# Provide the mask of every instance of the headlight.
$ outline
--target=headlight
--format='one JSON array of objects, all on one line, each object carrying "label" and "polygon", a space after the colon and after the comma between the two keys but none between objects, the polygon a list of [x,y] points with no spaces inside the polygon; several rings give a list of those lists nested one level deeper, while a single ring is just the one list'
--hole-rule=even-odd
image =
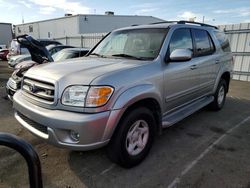
[{"label": "headlight", "polygon": [[98,107],[106,104],[110,98],[114,90],[112,87],[108,86],[93,86],[89,87],[85,86],[71,86],[67,88],[66,88],[63,94],[62,99],[62,104],[70,106],[87,107]]},{"label": "headlight", "polygon": [[71,86],[67,88],[66,88],[63,94],[62,99],[62,104],[72,106],[84,107],[86,95],[88,90],[88,87],[84,86]]}]

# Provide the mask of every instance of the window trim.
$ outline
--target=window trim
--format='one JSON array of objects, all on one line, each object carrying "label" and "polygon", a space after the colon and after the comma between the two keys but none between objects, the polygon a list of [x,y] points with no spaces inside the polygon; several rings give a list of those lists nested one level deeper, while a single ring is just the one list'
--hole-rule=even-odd
[{"label": "window trim", "polygon": [[[216,52],[216,48],[214,44],[214,41],[213,41],[211,36],[209,32],[207,30],[198,28],[191,28],[192,37],[193,39],[194,49],[193,54],[193,58],[206,56],[214,54]],[[210,50],[212,46],[213,47],[213,51],[209,52],[211,53],[202,54],[198,54],[197,48],[195,40],[194,30],[198,30],[205,31],[207,34],[209,40],[210,48]]]}]

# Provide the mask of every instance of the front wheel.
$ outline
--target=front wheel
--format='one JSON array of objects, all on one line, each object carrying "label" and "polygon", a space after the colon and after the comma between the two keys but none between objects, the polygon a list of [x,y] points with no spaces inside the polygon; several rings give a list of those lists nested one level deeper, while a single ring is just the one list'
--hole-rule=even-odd
[{"label": "front wheel", "polygon": [[210,109],[218,111],[216,110],[218,110],[222,109],[224,105],[226,98],[227,88],[227,84],[225,80],[223,79],[221,79],[219,83],[215,93],[214,96],[214,101],[209,105]]},{"label": "front wheel", "polygon": [[115,131],[113,136],[108,147],[108,155],[111,160],[116,163],[126,168],[130,168],[139,164],[148,154],[153,142],[154,138],[156,123],[151,111],[148,109],[143,107],[139,107],[131,111],[124,116],[118,126],[116,131]]}]

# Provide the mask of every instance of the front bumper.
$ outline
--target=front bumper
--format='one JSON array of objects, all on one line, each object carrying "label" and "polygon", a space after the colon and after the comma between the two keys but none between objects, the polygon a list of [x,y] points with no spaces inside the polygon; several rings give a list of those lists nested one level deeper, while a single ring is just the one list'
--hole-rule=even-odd
[{"label": "front bumper", "polygon": [[[40,107],[31,103],[26,100],[21,91],[17,91],[17,92],[14,96],[14,100],[13,105],[16,111],[15,116],[16,118],[22,125],[24,127],[34,134],[44,139],[48,142],[54,145],[61,147],[68,148],[72,150],[81,150],[81,151],[99,148],[107,144],[110,138],[106,136],[107,128],[108,121],[112,112],[108,111],[99,113],[91,114],[72,112],[60,110],[53,110]],[[70,134],[71,131],[77,132],[80,136],[79,141],[75,141]]]}]

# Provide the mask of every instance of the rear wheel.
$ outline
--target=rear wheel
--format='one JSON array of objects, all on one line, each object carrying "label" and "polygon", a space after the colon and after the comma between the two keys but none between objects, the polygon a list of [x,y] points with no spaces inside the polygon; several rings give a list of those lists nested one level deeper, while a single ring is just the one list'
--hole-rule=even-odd
[{"label": "rear wheel", "polygon": [[126,168],[130,168],[134,166],[139,164],[147,155],[152,145],[154,138],[156,123],[151,111],[148,109],[143,107],[139,107],[131,111],[124,116],[118,126],[112,138],[108,147],[108,155],[111,160],[116,163]]},{"label": "rear wheel", "polygon": [[215,110],[219,110],[223,108],[225,102],[227,90],[227,84],[225,80],[223,79],[221,79],[219,83],[215,93],[214,96],[214,101],[209,105],[210,109]]}]

